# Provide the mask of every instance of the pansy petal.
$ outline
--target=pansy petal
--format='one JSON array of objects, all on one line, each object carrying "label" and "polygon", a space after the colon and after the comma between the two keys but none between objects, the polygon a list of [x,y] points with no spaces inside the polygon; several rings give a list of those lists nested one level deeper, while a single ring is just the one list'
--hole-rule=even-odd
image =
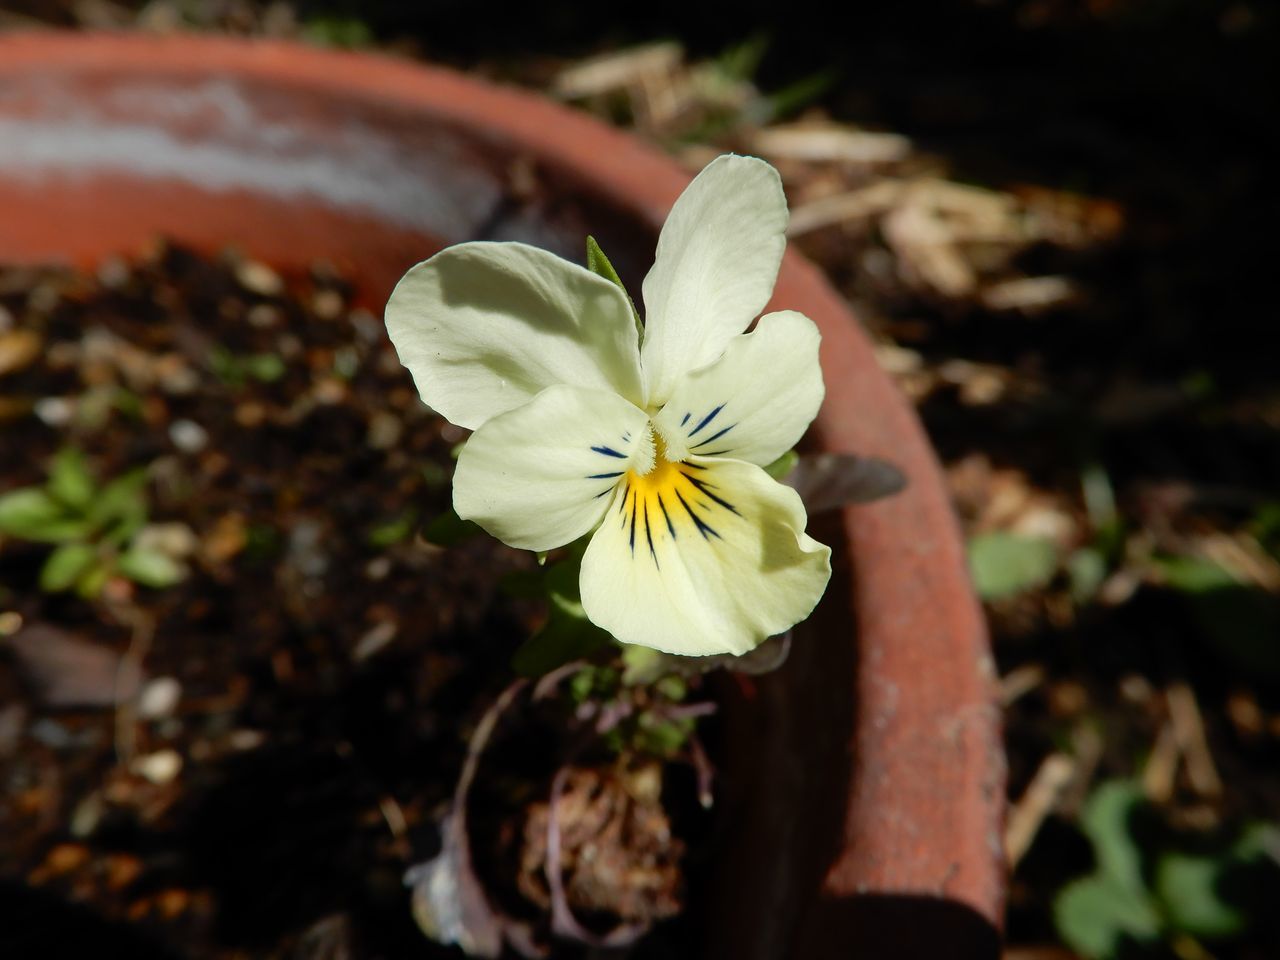
[{"label": "pansy petal", "polygon": [[667,405],[655,416],[655,425],[666,443],[666,456],[673,460],[683,460],[689,455],[724,456],[766,466],[795,445],[815,416],[823,398],[824,388],[818,353],[820,336],[813,322],[798,312],[784,311],[763,316],[753,332],[733,337],[719,360],[680,379]]},{"label": "pansy petal", "polygon": [[642,355],[650,407],[666,402],[681,375],[717,359],[731,337],[742,332],[769,301],[783,253],[788,213],[780,179],[774,168],[759,159],[725,155],[711,162],[678,198],[661,232],[654,265],[642,283],[646,322]]},{"label": "pansy petal", "polygon": [[627,296],[614,284],[545,250],[515,242],[474,242],[451,246],[409,270],[393,291],[386,310],[386,328],[402,362],[411,372],[423,400],[455,425],[473,429],[495,416],[529,401],[548,385],[567,384],[609,390],[640,404],[643,400],[636,329]]},{"label": "pansy petal", "polygon": [[615,495],[583,558],[580,583],[583,607],[592,621],[622,641],[681,655],[742,654],[807,617],[822,595],[830,575],[830,549],[805,535],[806,515],[798,494],[770,478],[760,467],[740,461],[693,459],[686,463],[663,463],[645,478],[631,475]]},{"label": "pansy petal", "polygon": [[491,418],[470,437],[459,457],[453,485],[453,506],[460,517],[472,520],[512,547],[545,551],[570,542],[591,530],[606,511],[614,488],[637,461],[653,457],[646,414],[613,392],[560,385],[547,388],[529,403]]}]

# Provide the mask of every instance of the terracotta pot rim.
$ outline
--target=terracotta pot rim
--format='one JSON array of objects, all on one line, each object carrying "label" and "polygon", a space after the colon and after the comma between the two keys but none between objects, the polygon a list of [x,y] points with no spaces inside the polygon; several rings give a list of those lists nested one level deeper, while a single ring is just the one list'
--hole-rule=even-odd
[{"label": "terracotta pot rim", "polygon": [[[844,904],[865,896],[936,899],[961,905],[995,929],[999,928],[1004,890],[1001,830],[1004,770],[992,664],[982,613],[968,582],[963,545],[936,459],[913,410],[876,364],[871,344],[841,299],[814,267],[789,250],[770,307],[800,310],[820,324],[828,393],[815,428],[828,449],[883,457],[901,466],[911,479],[907,492],[888,500],[844,511],[840,521],[851,555],[848,614],[858,629],[856,673],[848,679],[854,722],[844,744],[854,768],[843,810],[843,845],[830,859],[808,909],[816,924],[830,926]],[[14,78],[122,73],[153,78],[219,75],[306,90],[310,94],[401,109],[480,132],[508,149],[527,152],[553,168],[570,171],[577,180],[655,230],[691,175],[657,150],[572,110],[523,91],[499,88],[446,70],[377,55],[314,49],[283,42],[205,37],[31,33],[0,37],[0,120],[4,119],[6,88]],[[0,258],[12,254],[16,240],[0,226]],[[0,149],[0,183],[6,174]]]}]

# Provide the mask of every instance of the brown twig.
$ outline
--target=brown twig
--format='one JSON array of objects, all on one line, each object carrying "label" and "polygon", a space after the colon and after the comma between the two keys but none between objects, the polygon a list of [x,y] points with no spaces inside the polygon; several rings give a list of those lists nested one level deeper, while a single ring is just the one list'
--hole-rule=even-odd
[{"label": "brown twig", "polygon": [[136,712],[137,700],[143,688],[140,682],[136,691],[130,696],[122,696],[125,678],[130,676],[143,677],[142,665],[149,652],[153,640],[155,623],[152,617],[141,609],[128,604],[112,607],[112,612],[117,618],[130,627],[131,635],[129,645],[118,663],[113,684],[113,700],[115,704],[114,731],[114,746],[118,761],[126,768],[131,764],[136,753]]},{"label": "brown twig", "polygon": [[1207,741],[1202,718],[1193,690],[1185,681],[1177,681],[1169,686],[1165,693],[1171,725],[1180,750],[1185,760],[1188,778],[1193,789],[1204,798],[1215,798],[1221,795],[1222,785]]},{"label": "brown twig", "polygon": [[1014,868],[1028,850],[1045,819],[1056,810],[1068,786],[1077,775],[1078,763],[1072,756],[1055,752],[1044,759],[1026,790],[1010,812],[1005,834],[1005,850],[1010,869]]},{"label": "brown twig", "polygon": [[1144,793],[1148,799],[1157,804],[1166,803],[1170,798],[1173,791],[1178,764],[1181,754],[1177,735],[1171,722],[1166,722],[1160,730],[1142,774],[1142,784]]}]

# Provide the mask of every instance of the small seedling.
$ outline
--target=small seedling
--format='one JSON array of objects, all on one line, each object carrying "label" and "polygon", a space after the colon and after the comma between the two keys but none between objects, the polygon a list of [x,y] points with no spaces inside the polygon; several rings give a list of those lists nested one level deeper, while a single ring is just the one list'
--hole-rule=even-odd
[{"label": "small seedling", "polygon": [[87,599],[98,595],[111,577],[119,576],[145,587],[164,588],[180,581],[187,575],[183,565],[170,555],[140,541],[139,535],[147,524],[148,510],[145,469],[134,470],[99,485],[80,451],[66,447],[53,457],[45,484],[15,490],[0,497],[0,535],[56,545],[40,569],[39,584],[47,593],[73,590]]}]

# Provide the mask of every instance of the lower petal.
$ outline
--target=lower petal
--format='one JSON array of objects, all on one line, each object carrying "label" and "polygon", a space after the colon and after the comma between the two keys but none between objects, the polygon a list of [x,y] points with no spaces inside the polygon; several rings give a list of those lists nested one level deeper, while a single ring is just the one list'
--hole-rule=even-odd
[{"label": "lower petal", "polygon": [[742,654],[807,617],[823,593],[830,576],[830,550],[803,533],[807,517],[797,493],[771,479],[760,467],[740,461],[694,458],[682,463],[661,463],[647,477],[630,474],[613,499],[583,558],[581,578],[582,601],[589,619],[622,641],[681,655]]}]

